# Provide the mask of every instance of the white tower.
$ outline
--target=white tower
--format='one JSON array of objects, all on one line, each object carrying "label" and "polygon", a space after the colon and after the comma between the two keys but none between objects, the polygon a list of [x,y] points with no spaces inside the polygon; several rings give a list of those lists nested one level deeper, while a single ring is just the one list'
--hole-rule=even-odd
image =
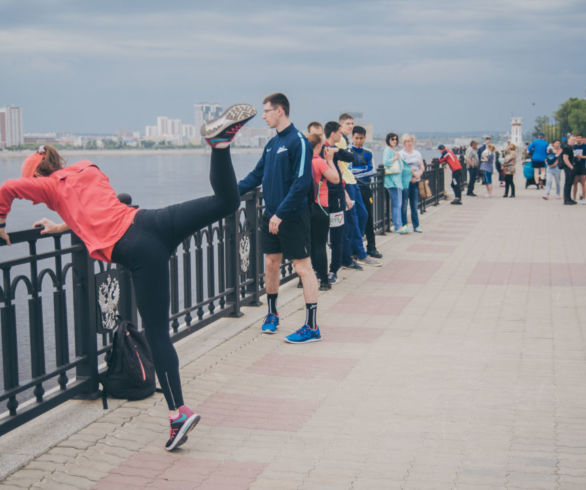
[{"label": "white tower", "polygon": [[515,146],[519,148],[523,144],[522,137],[522,117],[513,117],[511,123],[511,141]]}]

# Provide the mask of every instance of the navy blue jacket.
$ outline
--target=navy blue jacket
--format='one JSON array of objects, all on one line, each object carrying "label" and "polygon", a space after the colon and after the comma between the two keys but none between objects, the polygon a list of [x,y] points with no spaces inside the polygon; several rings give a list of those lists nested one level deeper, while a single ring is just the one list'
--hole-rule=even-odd
[{"label": "navy blue jacket", "polygon": [[373,156],[370,150],[363,148],[359,148],[352,145],[348,150],[357,155],[352,164],[351,171],[353,173],[359,184],[365,186],[370,184],[371,177],[377,173],[373,168]]},{"label": "navy blue jacket", "polygon": [[238,185],[240,194],[244,194],[262,184],[266,212],[269,216],[276,215],[281,219],[306,212],[308,208],[308,196],[312,182],[312,148],[303,134],[291,124],[286,128],[269,140],[257,165]]}]

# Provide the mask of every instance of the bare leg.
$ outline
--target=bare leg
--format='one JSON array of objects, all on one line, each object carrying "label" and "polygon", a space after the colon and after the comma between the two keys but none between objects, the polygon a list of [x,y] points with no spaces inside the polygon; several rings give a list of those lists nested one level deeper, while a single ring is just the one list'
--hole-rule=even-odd
[{"label": "bare leg", "polygon": [[303,286],[305,302],[308,303],[317,303],[318,297],[318,283],[309,257],[302,259],[293,260],[293,264],[296,272],[301,279]]},{"label": "bare leg", "polygon": [[277,294],[279,289],[280,279],[280,267],[282,260],[282,252],[277,254],[266,254],[265,257],[265,278],[266,290],[267,294]]}]

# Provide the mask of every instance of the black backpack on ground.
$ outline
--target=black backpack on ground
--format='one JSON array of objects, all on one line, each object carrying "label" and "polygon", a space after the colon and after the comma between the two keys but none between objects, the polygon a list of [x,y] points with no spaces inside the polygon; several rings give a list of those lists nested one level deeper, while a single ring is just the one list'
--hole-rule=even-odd
[{"label": "black backpack on ground", "polygon": [[156,386],[154,365],[151,352],[143,332],[139,331],[133,323],[122,320],[114,330],[112,348],[106,356],[107,370],[99,378],[104,388],[103,395],[104,408],[108,407],[104,396],[108,395],[117,398],[132,400],[139,400],[154,394]]}]

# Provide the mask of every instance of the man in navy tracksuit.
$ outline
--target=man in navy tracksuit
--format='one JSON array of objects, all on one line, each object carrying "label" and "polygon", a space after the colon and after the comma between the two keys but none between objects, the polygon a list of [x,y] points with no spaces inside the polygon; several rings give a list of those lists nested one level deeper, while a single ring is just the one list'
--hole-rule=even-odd
[{"label": "man in navy tracksuit", "polygon": [[286,341],[292,343],[302,343],[320,341],[321,337],[316,321],[318,286],[316,277],[312,267],[310,256],[310,225],[308,197],[312,183],[312,148],[305,136],[294,127],[289,118],[289,102],[285,95],[278,93],[267,96],[263,101],[264,107],[263,118],[268,126],[277,130],[277,134],[268,142],[258,163],[252,172],[239,183],[239,192],[243,194],[262,184],[265,207],[262,223],[262,245],[265,256],[265,279],[268,302],[268,313],[262,327],[263,333],[274,334],[279,324],[277,308],[277,298],[280,279],[280,267],[283,257],[292,259],[295,270],[302,281],[306,306],[306,323],[296,332],[286,337]]}]

